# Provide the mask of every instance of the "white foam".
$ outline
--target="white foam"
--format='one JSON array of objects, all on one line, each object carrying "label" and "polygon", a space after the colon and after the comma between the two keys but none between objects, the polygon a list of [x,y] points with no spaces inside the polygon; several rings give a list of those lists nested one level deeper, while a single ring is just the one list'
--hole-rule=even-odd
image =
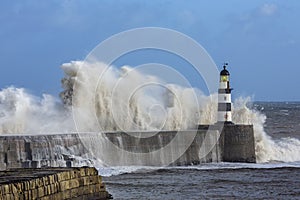
[{"label": "white foam", "polygon": [[99,166],[101,167],[96,167],[98,171],[101,176],[105,176],[106,177],[119,175],[127,173],[131,173],[143,171],[149,171],[153,170],[162,169],[162,167],[143,166],[127,166],[111,167],[107,167]]},{"label": "white foam", "polygon": [[274,163],[262,163],[258,164],[252,163],[209,163],[191,166],[183,166],[165,167],[143,166],[131,166],[109,167],[97,167],[97,169],[100,175],[106,177],[115,176],[128,173],[146,173],[162,169],[171,170],[175,169],[190,170],[209,170],[230,169],[271,169],[288,167],[295,168],[300,168],[300,162],[295,162],[279,163],[272,162]]},{"label": "white foam", "polygon": [[0,133],[13,134],[33,134],[31,133],[38,134],[54,132],[68,132],[72,131],[74,127],[70,113],[69,109],[65,108],[57,99],[50,95],[44,95],[40,98],[30,94],[23,88],[8,87],[0,91]]},{"label": "white foam", "polygon": [[277,140],[273,140],[270,136],[266,134],[263,127],[266,119],[266,116],[256,110],[251,110],[246,106],[249,101],[250,103],[250,98],[238,98],[234,104],[234,115],[233,119],[236,123],[247,124],[253,124],[254,126],[255,142],[256,156],[259,163],[274,161],[289,162],[293,162],[300,161],[300,140],[293,138],[284,138]]}]

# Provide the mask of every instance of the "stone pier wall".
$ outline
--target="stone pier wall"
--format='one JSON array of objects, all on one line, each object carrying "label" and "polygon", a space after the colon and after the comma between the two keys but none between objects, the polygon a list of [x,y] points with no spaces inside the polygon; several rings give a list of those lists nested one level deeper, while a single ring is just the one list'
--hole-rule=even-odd
[{"label": "stone pier wall", "polygon": [[89,151],[82,144],[80,138],[77,134],[59,134],[53,135],[48,135],[0,135],[0,170],[15,168],[30,168],[53,167],[63,167],[86,166],[90,166],[93,164],[90,158]]},{"label": "stone pier wall", "polygon": [[[96,133],[76,134],[36,135],[0,136],[0,170],[15,168],[67,167],[93,166],[95,156],[108,166],[141,165],[148,166],[183,165],[192,165],[201,163],[216,162],[256,162],[255,157],[254,134],[252,125],[239,125],[230,124],[223,126],[213,125],[208,129],[208,125],[200,125],[197,130],[171,131],[149,132],[130,132]],[[178,152],[182,153],[178,157]]]},{"label": "stone pier wall", "polygon": [[33,200],[37,199],[44,200],[63,200],[68,199],[77,200],[100,199],[107,199],[111,197],[107,191],[96,169],[94,168],[82,167],[84,168],[54,168],[32,169],[14,169],[0,172],[0,200]]},{"label": "stone pier wall", "polygon": [[[108,141],[102,142],[99,148],[100,153],[104,151],[109,153],[101,155],[103,159],[107,164],[115,166],[124,165],[164,166],[167,165],[175,166],[186,165],[194,165],[202,163],[218,162],[222,162],[221,151],[222,151],[219,147],[218,138],[220,134],[214,130],[208,131],[206,126],[205,129],[193,130],[173,131],[147,132],[143,133],[137,132],[123,133],[125,132],[105,133],[105,137]],[[130,151],[130,155],[126,153]]]}]

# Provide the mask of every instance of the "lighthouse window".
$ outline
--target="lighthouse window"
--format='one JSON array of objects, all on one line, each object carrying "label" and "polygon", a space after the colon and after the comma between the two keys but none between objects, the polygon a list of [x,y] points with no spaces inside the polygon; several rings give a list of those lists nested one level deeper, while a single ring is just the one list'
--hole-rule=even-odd
[{"label": "lighthouse window", "polygon": [[223,82],[227,82],[229,78],[228,76],[221,76],[221,81]]}]

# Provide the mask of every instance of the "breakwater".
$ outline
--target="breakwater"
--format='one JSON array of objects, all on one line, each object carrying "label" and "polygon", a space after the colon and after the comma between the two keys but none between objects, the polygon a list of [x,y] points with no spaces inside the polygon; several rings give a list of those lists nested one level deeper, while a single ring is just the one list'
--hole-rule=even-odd
[{"label": "breakwater", "polygon": [[85,148],[80,139],[78,134],[50,134],[48,135],[6,135],[0,136],[0,169],[2,170],[14,168],[30,168],[53,167],[63,167],[86,166],[90,166],[93,164],[91,160],[92,157],[89,155],[89,151]]},{"label": "breakwater", "polygon": [[93,160],[99,159],[109,166],[136,165],[158,166],[167,165],[190,165],[211,162],[256,162],[255,155],[253,125],[232,125],[221,127],[216,125],[212,126],[205,125],[199,126],[197,130],[173,131],[147,132],[129,132],[95,133],[91,134],[87,133],[83,133],[44,135],[12,135],[0,136],[0,169],[24,168],[59,167],[90,166],[94,165]]},{"label": "breakwater", "polygon": [[0,171],[0,199],[3,200],[19,199],[28,200],[38,199],[42,200],[71,199],[77,200],[92,199],[107,199],[111,197],[106,190],[101,178],[95,168],[84,167],[82,168],[53,168],[31,169],[15,169],[4,171]]}]

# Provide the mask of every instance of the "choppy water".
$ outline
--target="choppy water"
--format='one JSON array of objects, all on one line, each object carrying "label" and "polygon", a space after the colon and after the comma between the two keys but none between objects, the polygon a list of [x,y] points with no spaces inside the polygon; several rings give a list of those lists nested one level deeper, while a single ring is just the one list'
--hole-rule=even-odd
[{"label": "choppy water", "polygon": [[255,104],[254,107],[259,110],[267,116],[266,122],[264,126],[265,131],[271,136],[275,138],[290,137],[300,138],[300,103],[298,102],[285,102],[283,103],[261,102]]},{"label": "choppy water", "polygon": [[[220,163],[204,164],[197,166],[164,168],[136,167],[104,168],[99,170],[102,175],[108,176],[104,178],[108,191],[112,194],[115,199],[243,199],[300,199],[300,161],[290,163],[278,162],[254,164],[228,163]],[[280,140],[284,137],[300,138],[300,103],[255,103],[254,108],[264,113],[267,117],[265,125],[265,131],[275,140]],[[294,154],[300,154],[296,150]]]},{"label": "choppy water", "polygon": [[172,168],[168,169],[159,169],[151,171],[143,171],[110,177],[105,179],[108,189],[116,199],[198,199],[213,198],[220,199],[225,198],[268,199],[283,198],[288,199],[295,198],[299,198],[300,192],[300,172],[299,168],[289,167],[278,168],[241,168],[235,169],[231,168],[223,169]]}]

